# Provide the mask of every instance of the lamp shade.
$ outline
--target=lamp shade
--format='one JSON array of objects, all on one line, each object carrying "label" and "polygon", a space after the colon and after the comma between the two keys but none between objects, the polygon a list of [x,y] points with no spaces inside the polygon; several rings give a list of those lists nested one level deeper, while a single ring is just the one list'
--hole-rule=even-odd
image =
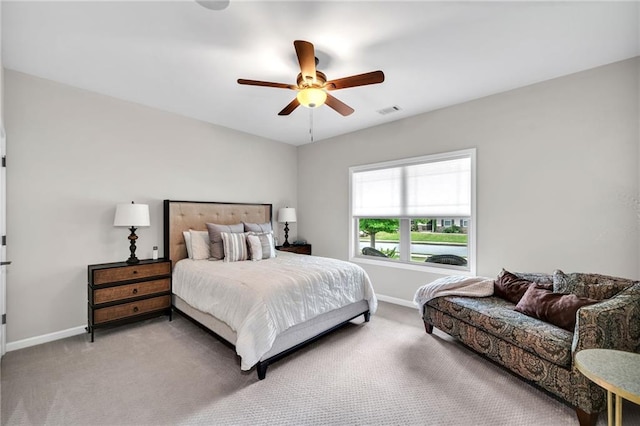
[{"label": "lamp shade", "polygon": [[279,209],[278,214],[278,222],[282,222],[280,223],[286,222],[291,223],[296,222],[297,218],[296,217],[296,213],[295,208],[292,208],[287,207]]},{"label": "lamp shade", "polygon": [[135,227],[150,226],[149,207],[145,204],[134,204],[133,202],[130,204],[117,204],[114,222],[114,226],[119,227]]}]

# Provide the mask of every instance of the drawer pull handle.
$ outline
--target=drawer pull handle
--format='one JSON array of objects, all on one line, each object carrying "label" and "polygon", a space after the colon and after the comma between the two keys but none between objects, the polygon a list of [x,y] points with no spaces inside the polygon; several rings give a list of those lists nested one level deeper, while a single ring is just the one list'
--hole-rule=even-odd
[{"label": "drawer pull handle", "polygon": [[132,270],[134,271],[131,273],[136,274],[139,272],[137,270]]},{"label": "drawer pull handle", "polygon": [[133,309],[133,312],[136,313],[137,313],[139,309],[138,308],[136,305]]},{"label": "drawer pull handle", "polygon": [[138,293],[138,289],[136,288],[134,288],[132,292],[134,295]]}]

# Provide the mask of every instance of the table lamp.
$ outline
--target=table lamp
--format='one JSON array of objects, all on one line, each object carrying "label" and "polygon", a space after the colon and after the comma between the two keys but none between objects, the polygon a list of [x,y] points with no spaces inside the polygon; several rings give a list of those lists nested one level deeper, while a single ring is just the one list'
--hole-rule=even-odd
[{"label": "table lamp", "polygon": [[288,247],[291,245],[288,241],[288,230],[289,232],[288,224],[296,222],[296,213],[295,208],[284,207],[284,208],[279,209],[278,215],[278,221],[281,223],[285,223],[284,231],[285,233],[285,240],[282,246],[284,247]]},{"label": "table lamp", "polygon": [[114,227],[127,227],[131,232],[128,238],[130,242],[130,250],[131,254],[126,263],[131,264],[135,264],[139,263],[139,259],[135,256],[137,235],[135,233],[137,227],[146,226],[144,227],[150,226],[149,209],[148,205],[144,204],[135,204],[132,200],[131,204],[118,204],[116,210],[114,221]]}]

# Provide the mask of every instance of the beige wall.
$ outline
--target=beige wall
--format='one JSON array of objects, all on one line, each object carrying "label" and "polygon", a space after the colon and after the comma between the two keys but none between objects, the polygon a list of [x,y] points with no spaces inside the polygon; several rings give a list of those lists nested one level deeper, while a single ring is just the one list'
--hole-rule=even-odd
[{"label": "beige wall", "polygon": [[[300,236],[312,243],[315,254],[348,259],[348,168],[355,165],[477,147],[477,275],[495,276],[502,267],[513,270],[550,272],[554,270],[596,272],[639,278],[638,186],[639,142],[638,131],[638,69],[640,58],[630,60],[548,81],[301,147],[298,151],[298,228]],[[370,274],[377,293],[410,301],[416,288],[438,277],[433,274],[367,265],[363,265]]]},{"label": "beige wall", "polygon": [[7,341],[12,342],[80,326],[86,324],[86,272],[88,264],[126,260],[129,255],[127,229],[112,227],[116,203],[133,201],[150,204],[152,227],[138,229],[138,258],[151,258],[152,245],[159,245],[162,254],[162,199],[273,203],[275,207],[296,206],[297,176],[295,147],[74,88],[12,71],[5,70],[5,111],[8,142],[8,256],[13,262],[8,271],[7,310],[8,324]]}]

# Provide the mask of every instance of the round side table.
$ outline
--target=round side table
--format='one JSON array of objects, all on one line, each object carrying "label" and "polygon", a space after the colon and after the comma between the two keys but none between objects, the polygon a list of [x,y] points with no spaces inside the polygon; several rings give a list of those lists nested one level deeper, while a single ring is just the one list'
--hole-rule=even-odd
[{"label": "round side table", "polygon": [[615,395],[615,426],[622,426],[622,398],[640,405],[640,354],[608,349],[587,349],[578,352],[575,357],[576,367],[586,377],[603,388],[607,390],[608,426],[614,426],[613,396]]}]

